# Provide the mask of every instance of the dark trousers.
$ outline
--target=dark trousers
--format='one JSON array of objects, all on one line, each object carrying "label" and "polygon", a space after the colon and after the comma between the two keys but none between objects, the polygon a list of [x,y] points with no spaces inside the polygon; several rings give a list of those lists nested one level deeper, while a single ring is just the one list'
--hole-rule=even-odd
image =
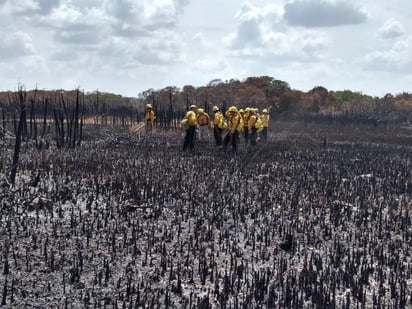
[{"label": "dark trousers", "polygon": [[252,128],[251,131],[249,138],[250,139],[250,143],[253,147],[254,146],[257,144],[257,130],[256,128]]},{"label": "dark trousers", "polygon": [[218,146],[222,145],[223,140],[222,135],[222,131],[224,131],[220,128],[216,126],[214,126],[214,131],[213,129],[214,135],[214,137],[216,146]]},{"label": "dark trousers", "polygon": [[237,131],[235,131],[231,137],[230,132],[227,133],[223,140],[223,145],[225,150],[230,141],[232,148],[233,152],[237,152],[238,148],[239,140],[239,132]]},{"label": "dark trousers", "polygon": [[248,144],[249,138],[249,133],[247,129],[247,127],[245,127],[244,132],[245,145],[246,144]]},{"label": "dark trousers", "polygon": [[146,127],[145,125],[146,132],[147,134],[151,134],[153,129],[153,125],[150,120],[148,121],[146,121]]},{"label": "dark trousers", "polygon": [[264,127],[262,131],[262,138],[263,140],[267,140],[267,132],[268,128],[266,127]]},{"label": "dark trousers", "polygon": [[186,133],[183,146],[183,150],[184,150],[189,147],[189,148],[192,152],[194,149],[195,140],[196,132],[196,126],[190,126],[186,131]]}]

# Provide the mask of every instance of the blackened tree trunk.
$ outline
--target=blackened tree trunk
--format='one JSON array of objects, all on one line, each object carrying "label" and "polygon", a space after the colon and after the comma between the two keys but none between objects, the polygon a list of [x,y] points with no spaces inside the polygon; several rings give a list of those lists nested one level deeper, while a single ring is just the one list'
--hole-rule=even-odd
[{"label": "blackened tree trunk", "polygon": [[[58,149],[61,149],[63,147],[64,143],[64,132],[63,121],[61,115],[56,111],[58,110],[54,109],[54,117],[56,136],[56,145]],[[61,121],[61,126],[60,124]]]},{"label": "blackened tree trunk", "polygon": [[54,108],[54,115],[57,147],[60,149],[64,147],[69,148],[74,148],[80,145],[81,138],[82,138],[83,120],[80,113],[81,105],[81,101],[80,92],[78,89],[76,97],[76,102],[74,108],[70,101],[66,103],[62,93],[59,99],[60,101],[60,108],[58,109]]},{"label": "blackened tree trunk", "polygon": [[63,145],[67,142],[69,146],[70,144],[70,140],[69,140],[71,137],[70,133],[71,131],[71,124],[69,119],[69,115],[63,95],[63,93],[61,93],[60,96],[60,101],[63,108],[64,114],[64,116],[62,112],[61,117],[62,132],[64,129],[64,118],[66,118],[66,126],[67,126],[66,130],[67,134],[66,139],[63,131],[62,133],[63,141]]},{"label": "blackened tree trunk", "polygon": [[170,90],[169,95],[169,109],[168,114],[167,129],[169,129],[171,127],[173,119],[173,95],[172,90]]},{"label": "blackened tree trunk", "polygon": [[16,136],[17,134],[18,123],[17,120],[16,115],[17,114],[13,113],[13,126],[15,134]]},{"label": "blackened tree trunk", "polygon": [[37,127],[35,113],[35,105],[36,103],[37,87],[34,92],[34,98],[30,100],[30,111],[29,126],[30,132],[28,136],[31,139],[35,139],[33,140],[37,141]]},{"label": "blackened tree trunk", "polygon": [[41,136],[43,139],[46,131],[47,123],[47,112],[49,99],[47,97],[44,102],[44,106],[43,123],[42,134]]},{"label": "blackened tree trunk", "polygon": [[5,136],[6,128],[6,116],[5,111],[3,105],[1,105],[1,109],[0,107],[2,118],[2,125],[0,127],[0,137],[4,137]]},{"label": "blackened tree trunk", "polygon": [[73,135],[72,139],[71,148],[75,148],[76,146],[76,139],[78,138],[79,134],[79,118],[80,100],[80,92],[77,88],[76,103],[74,114],[74,122]]},{"label": "blackened tree trunk", "polygon": [[32,139],[33,135],[33,128],[34,112],[34,100],[30,100],[30,107],[29,124],[29,131],[28,135],[29,139]]},{"label": "blackened tree trunk", "polygon": [[30,129],[29,138],[35,140],[37,145],[37,126],[35,114],[35,100],[31,100],[30,105],[30,114],[29,127]]},{"label": "blackened tree trunk", "polygon": [[80,146],[82,138],[83,128],[83,116],[80,120],[79,136],[78,143],[77,141],[77,146]]},{"label": "blackened tree trunk", "polygon": [[16,133],[15,148],[13,156],[13,160],[10,178],[11,183],[14,187],[17,170],[17,166],[18,164],[20,151],[22,135],[23,131],[24,123],[26,123],[26,92],[22,90],[24,89],[21,87],[19,88],[18,97],[20,105],[20,117]]},{"label": "blackened tree trunk", "polygon": [[[22,125],[21,138],[23,140],[27,140],[28,136],[28,131],[27,118],[27,114],[25,110],[25,115],[24,120]],[[26,105],[25,108],[27,108]]]}]

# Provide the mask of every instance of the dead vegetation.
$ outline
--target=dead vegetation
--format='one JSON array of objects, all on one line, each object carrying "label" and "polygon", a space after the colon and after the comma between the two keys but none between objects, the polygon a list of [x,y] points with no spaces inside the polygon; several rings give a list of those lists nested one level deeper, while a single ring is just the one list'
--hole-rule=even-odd
[{"label": "dead vegetation", "polygon": [[411,215],[412,184],[410,154],[411,139],[404,129],[306,125],[295,123],[280,122],[273,125],[271,139],[267,144],[259,144],[257,149],[242,149],[236,157],[207,144],[199,144],[195,154],[181,152],[180,131],[157,132],[149,139],[123,132],[104,131],[96,140],[91,132],[84,132],[89,138],[76,148],[39,150],[23,142],[15,186],[10,186],[7,175],[13,150],[7,139],[2,139],[0,193],[0,228],[1,304],[6,307],[101,308],[404,308],[412,306]]}]

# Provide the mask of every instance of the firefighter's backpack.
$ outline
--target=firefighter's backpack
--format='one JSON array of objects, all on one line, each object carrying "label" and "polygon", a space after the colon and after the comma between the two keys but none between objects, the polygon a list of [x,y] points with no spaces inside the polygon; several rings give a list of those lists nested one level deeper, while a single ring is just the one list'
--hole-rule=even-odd
[{"label": "firefighter's backpack", "polygon": [[243,133],[244,127],[244,123],[243,118],[240,114],[239,116],[239,120],[238,124],[236,128],[237,131],[241,133],[242,131]]},{"label": "firefighter's backpack", "polygon": [[188,119],[186,117],[182,119],[180,123],[180,126],[184,129],[186,130],[190,127]]},{"label": "firefighter's backpack", "polygon": [[218,127],[222,129],[226,129],[228,126],[227,121],[223,115],[222,115],[219,122]]},{"label": "firefighter's backpack", "polygon": [[263,130],[263,122],[261,118],[262,117],[256,116],[255,127],[259,132]]}]

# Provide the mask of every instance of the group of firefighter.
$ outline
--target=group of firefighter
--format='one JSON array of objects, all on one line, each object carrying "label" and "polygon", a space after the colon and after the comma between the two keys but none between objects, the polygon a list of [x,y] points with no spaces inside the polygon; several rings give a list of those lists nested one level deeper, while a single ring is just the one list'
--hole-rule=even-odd
[{"label": "group of firefighter", "polygon": [[[203,109],[195,105],[191,105],[185,115],[181,122],[181,126],[185,131],[185,135],[183,145],[183,150],[187,149],[193,151],[195,148],[196,139],[203,140],[209,137],[209,128],[213,128],[213,133],[215,145],[226,150],[230,143],[233,152],[237,152],[240,142],[240,137],[242,134],[246,145],[255,146],[259,140],[267,141],[268,128],[270,117],[269,110],[265,108],[260,114],[258,109],[249,107],[243,109],[239,109],[235,106],[230,106],[224,114],[223,114],[218,106],[213,106],[213,118]],[[151,104],[146,104],[146,112],[145,114],[146,128],[151,129],[155,119],[155,114]]]}]

